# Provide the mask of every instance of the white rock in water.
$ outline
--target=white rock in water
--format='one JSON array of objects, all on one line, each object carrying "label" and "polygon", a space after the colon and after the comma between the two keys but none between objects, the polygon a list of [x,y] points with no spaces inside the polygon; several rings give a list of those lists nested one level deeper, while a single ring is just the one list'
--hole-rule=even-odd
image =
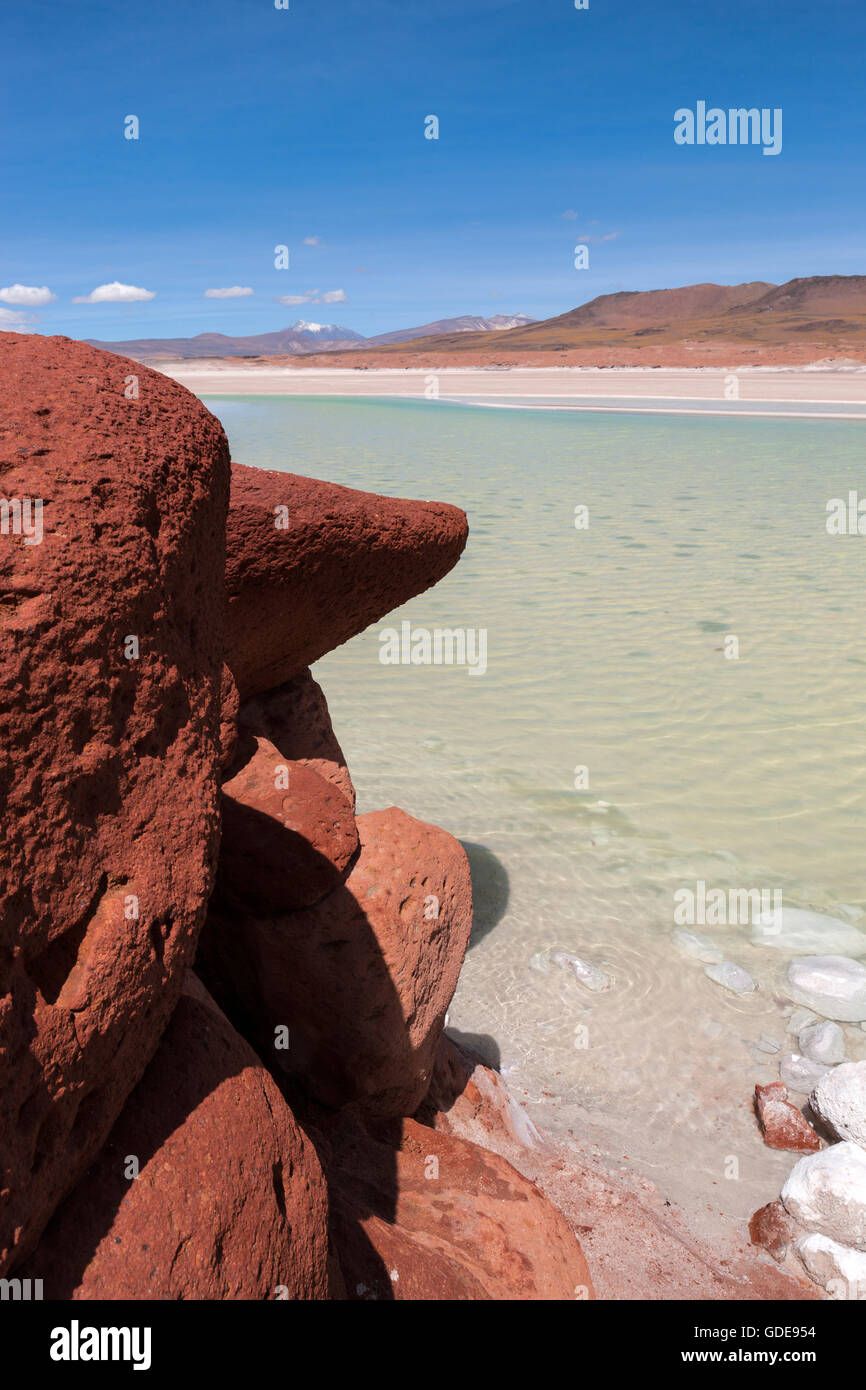
[{"label": "white rock in water", "polygon": [[809,1231],[815,1231],[860,1251],[866,1251],[866,1152],[853,1142],[843,1142],[803,1158],[794,1166],[782,1189],[781,1200],[791,1216]]},{"label": "white rock in water", "polygon": [[788,1021],[787,1032],[797,1035],[808,1025],[819,1021],[818,1016],[810,1010],[800,1009],[793,1012]]},{"label": "white rock in water", "polygon": [[778,1040],[770,1037],[766,1034],[762,1033],[756,1045],[760,1052],[774,1054],[781,1051],[782,1045]]},{"label": "white rock in water", "polygon": [[866,1061],[844,1063],[836,1068],[817,1083],[810,1097],[810,1103],[814,1111],[840,1139],[853,1141],[866,1149]]},{"label": "white rock in water", "polygon": [[830,1071],[828,1067],[797,1054],[789,1054],[782,1058],[780,1064],[780,1079],[788,1089],[802,1095],[808,1095],[818,1083]]},{"label": "white rock in water", "polygon": [[824,1235],[814,1233],[808,1236],[798,1238],[794,1243],[794,1248],[811,1278],[839,1300],[866,1300],[866,1254],[836,1241]]},{"label": "white rock in water", "polygon": [[734,993],[741,995],[754,991],[757,987],[755,982],[745,969],[729,961],[724,961],[718,964],[706,965],[704,973],[712,980]]},{"label": "white rock in water", "polygon": [[841,1028],[835,1022],[825,1021],[808,1025],[799,1032],[798,1039],[801,1054],[813,1061],[829,1065],[845,1062],[845,1038]]},{"label": "white rock in water", "polygon": [[550,958],[553,963],[563,968],[570,969],[580,983],[593,992],[599,992],[609,989],[613,982],[607,974],[595,965],[571,954],[563,952],[554,952]]},{"label": "white rock in water", "polygon": [[800,954],[827,954],[856,957],[866,954],[866,934],[851,924],[830,916],[796,908],[782,907],[779,911],[758,915],[753,921],[751,933],[752,944],[774,948]]},{"label": "white rock in water", "polygon": [[549,972],[550,968],[550,961],[546,953],[542,951],[536,953],[530,958],[529,963],[530,968],[545,973]]},{"label": "white rock in water", "polygon": [[721,963],[724,959],[722,951],[707,936],[681,928],[677,928],[672,933],[672,939],[675,945],[687,955],[704,963]]},{"label": "white rock in water", "polygon": [[866,1020],[866,968],[861,962],[837,955],[799,957],[789,964],[788,980],[792,995],[796,1000],[827,1018],[851,1022]]}]

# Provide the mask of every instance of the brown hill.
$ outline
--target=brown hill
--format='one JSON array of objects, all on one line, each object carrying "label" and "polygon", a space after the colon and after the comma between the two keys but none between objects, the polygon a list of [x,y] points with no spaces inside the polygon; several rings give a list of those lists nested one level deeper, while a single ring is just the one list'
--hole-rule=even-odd
[{"label": "brown hill", "polygon": [[765,364],[804,363],[826,357],[866,360],[866,275],[798,278],[778,287],[759,281],[735,286],[703,284],[672,289],[608,294],[557,317],[490,335],[469,333],[448,334],[351,354],[328,353],[328,366],[544,365],[552,361],[562,365],[709,365],[753,361]]}]

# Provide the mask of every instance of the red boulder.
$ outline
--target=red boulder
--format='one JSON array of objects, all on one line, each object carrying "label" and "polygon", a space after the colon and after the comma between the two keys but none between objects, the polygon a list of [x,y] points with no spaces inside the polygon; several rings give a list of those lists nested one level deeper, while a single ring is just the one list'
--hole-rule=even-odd
[{"label": "red boulder", "polygon": [[438,503],[389,498],[283,472],[262,470],[234,464],[227,534],[226,584],[228,597],[226,656],[243,699],[278,686],[409,599],[435,584],[456,564],[467,539],[466,515],[456,507]]}]

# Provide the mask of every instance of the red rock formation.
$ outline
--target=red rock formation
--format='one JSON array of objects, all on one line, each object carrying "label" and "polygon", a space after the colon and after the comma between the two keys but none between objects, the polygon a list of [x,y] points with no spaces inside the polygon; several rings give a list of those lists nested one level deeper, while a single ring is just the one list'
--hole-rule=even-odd
[{"label": "red rock formation", "polygon": [[236,678],[242,700],[277,687],[399,605],[433,585],[455,565],[466,543],[467,527],[464,512],[445,504],[388,498],[290,474],[233,465],[227,537],[226,585],[228,596],[226,658]]},{"label": "red rock formation", "polygon": [[200,960],[205,980],[221,1000],[234,999],[243,1018],[257,1021],[259,1049],[270,1060],[275,1027],[288,1027],[291,1047],[273,1059],[320,1101],[335,1107],[357,1099],[380,1115],[412,1115],[428,1089],[436,1048],[468,943],[472,919],[471,881],[465,851],[450,835],[392,808],[358,818],[361,852],[345,884],[309,909],[270,917],[241,917],[222,902],[213,906],[203,938]]},{"label": "red rock formation", "polygon": [[55,1206],[90,1164],[151,1056],[174,1008],[211,889],[218,828],[217,774],[223,600],[222,581],[229,465],[226,440],[219,424],[189,392],[150,370],[67,339],[3,333],[0,337],[0,494],[11,506],[0,540],[0,924],[0,1171],[0,1273],[30,1249]]},{"label": "red rock formation", "polygon": [[765,1144],[776,1149],[799,1152],[811,1152],[820,1148],[819,1136],[800,1111],[787,1100],[788,1090],[782,1082],[755,1086],[755,1102]]},{"label": "red rock formation", "polygon": [[499,1073],[486,1066],[481,1058],[443,1032],[438,1045],[429,1089],[415,1116],[418,1121],[442,1132],[463,1138],[511,1159],[520,1150],[546,1151],[549,1147],[523,1108],[514,1098]]},{"label": "red rock formation", "polygon": [[225,770],[231,767],[237,751],[238,733],[239,695],[230,668],[223,662],[221,680],[220,727],[221,767]]},{"label": "red rock formation", "polygon": [[[194,976],[190,978],[158,1050],[127,1103],[93,1167],[59,1209],[22,1273],[43,1280],[46,1299],[326,1299],[329,1293],[326,1187],[315,1151],[298,1126],[275,1083],[252,1050],[235,1031]],[[131,1177],[133,1159],[139,1164],[138,1177]]]},{"label": "red rock formation", "polygon": [[324,693],[306,668],[290,681],[274,690],[246,702],[239,713],[242,734],[264,737],[277,747],[285,759],[305,764],[335,786],[355,809],[355,792],[344,755],[334,734]]},{"label": "red rock formation", "polygon": [[387,1124],[372,1138],[349,1107],[329,1134],[333,1148],[328,1170],[334,1238],[350,1300],[582,1300],[594,1298],[592,1280],[578,1242],[560,1212],[502,1157],[462,1140],[426,1128],[411,1120]]},{"label": "red rock formation", "polygon": [[244,739],[238,758],[245,757],[247,741],[251,746],[250,755],[223,785],[222,806],[223,841],[219,864],[219,889],[235,903],[259,914],[278,913],[311,906],[342,883],[360,844],[353,809],[341,791],[306,764],[287,760],[273,744],[262,738]]},{"label": "red rock formation", "polygon": [[784,1261],[789,1248],[800,1231],[780,1201],[774,1201],[757,1210],[750,1219],[749,1228],[750,1239],[754,1245],[763,1248],[780,1264]]}]

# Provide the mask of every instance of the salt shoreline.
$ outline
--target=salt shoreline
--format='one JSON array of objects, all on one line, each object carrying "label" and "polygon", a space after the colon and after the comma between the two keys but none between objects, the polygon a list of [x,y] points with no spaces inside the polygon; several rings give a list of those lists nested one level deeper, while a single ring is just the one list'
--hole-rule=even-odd
[{"label": "salt shoreline", "polygon": [[739,416],[756,414],[859,419],[866,413],[866,368],[858,364],[814,365],[809,368],[746,367],[733,373],[711,368],[632,368],[522,367],[469,369],[458,367],[433,370],[406,368],[334,369],[227,364],[220,361],[162,362],[155,368],[199,395],[364,397],[397,398],[479,406],[563,410],[620,410],[626,412],[704,413]]}]

